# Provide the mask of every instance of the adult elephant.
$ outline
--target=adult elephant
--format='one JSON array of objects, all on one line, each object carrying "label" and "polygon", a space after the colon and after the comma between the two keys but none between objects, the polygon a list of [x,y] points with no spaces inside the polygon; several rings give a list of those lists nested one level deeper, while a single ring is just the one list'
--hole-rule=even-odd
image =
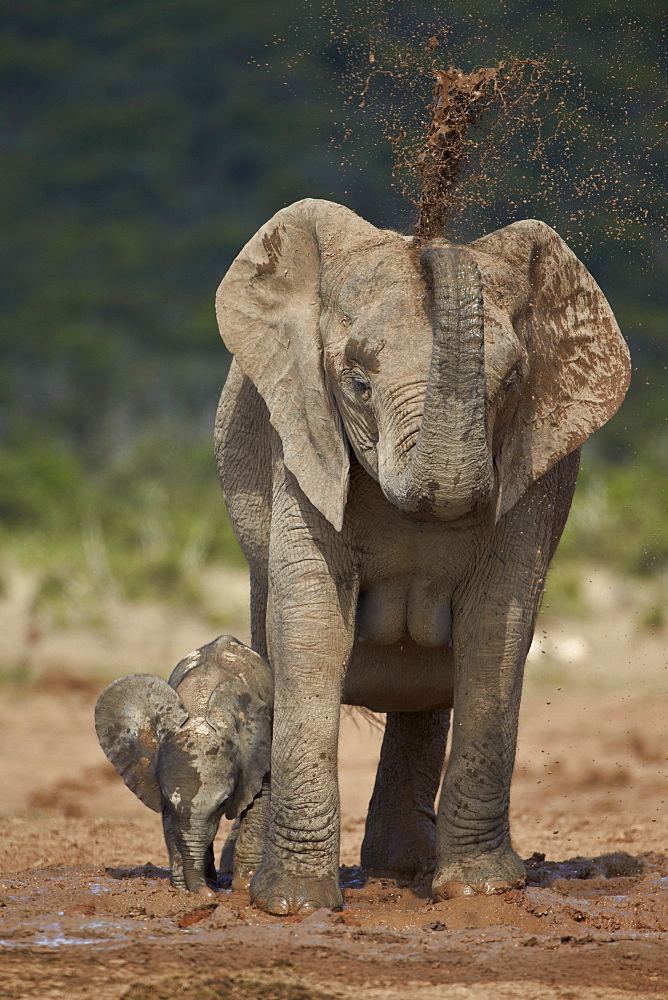
[{"label": "adult elephant", "polygon": [[[510,844],[508,808],[523,671],[549,562],[566,521],[576,479],[580,445],[619,407],[629,380],[629,355],[609,306],[590,274],[555,232],[540,221],[520,221],[461,248],[439,240],[423,246],[395,232],[379,230],[340,205],[308,198],[278,212],[245,246],[219,286],[216,309],[222,337],[234,358],[220,404],[215,439],[223,490],[235,529],[250,566],[253,648],[269,658],[276,678],[270,816],[263,859],[250,885],[255,904],[277,915],[342,905],[338,882],[339,812],[336,762],[340,702],[389,713],[362,853],[362,863],[377,873],[400,875],[431,867],[436,898],[474,892],[499,892],[523,882],[524,867]],[[450,711],[454,707],[452,743],[434,830],[434,803]]]}]

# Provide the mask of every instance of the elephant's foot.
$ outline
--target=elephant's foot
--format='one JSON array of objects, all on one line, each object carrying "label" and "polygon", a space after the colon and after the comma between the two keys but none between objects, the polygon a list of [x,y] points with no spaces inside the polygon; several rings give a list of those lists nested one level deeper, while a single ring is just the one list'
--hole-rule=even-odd
[{"label": "elephant's foot", "polygon": [[237,841],[232,870],[232,889],[245,889],[249,887],[251,881],[262,861],[262,845],[248,840],[240,835]]},{"label": "elephant's foot", "polygon": [[232,874],[232,889],[247,889],[253,876],[261,864],[266,832],[269,803],[269,784],[266,778],[262,787],[262,793],[255,799],[241,816],[235,820],[222,851],[220,865],[221,873]]},{"label": "elephant's foot", "polygon": [[216,890],[209,885],[200,874],[195,872],[195,880],[188,884],[184,877],[176,878],[172,876],[170,879],[170,883],[173,888],[198,895],[203,899],[212,900],[216,898]]},{"label": "elephant's foot", "polygon": [[524,865],[518,855],[512,849],[508,848],[465,859],[453,859],[438,866],[433,879],[433,895],[436,900],[442,900],[471,895],[496,895],[524,885],[526,877]]},{"label": "elephant's foot", "polygon": [[435,815],[431,810],[422,814],[411,814],[401,817],[394,814],[392,824],[379,824],[377,828],[368,821],[361,852],[361,866],[371,877],[388,878],[404,881],[411,881],[433,873],[436,864],[435,837]]},{"label": "elephant's foot", "polygon": [[252,879],[256,871],[259,866],[259,862],[250,864],[239,863],[235,860],[233,868],[233,874],[231,886],[233,890],[247,889],[250,885]]},{"label": "elephant's foot", "polygon": [[216,900],[216,891],[207,886],[204,886],[197,890],[197,895],[204,900]]},{"label": "elephant's foot", "polygon": [[339,909],[343,906],[343,897],[336,877],[301,876],[268,868],[264,863],[253,877],[250,887],[251,900],[258,908],[275,915],[308,914],[322,907],[334,910]]}]

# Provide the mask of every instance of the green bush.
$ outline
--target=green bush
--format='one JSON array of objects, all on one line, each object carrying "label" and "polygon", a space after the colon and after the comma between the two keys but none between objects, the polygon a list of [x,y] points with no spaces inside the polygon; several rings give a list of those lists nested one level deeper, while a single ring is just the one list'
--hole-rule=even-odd
[{"label": "green bush", "polygon": [[42,447],[36,443],[24,448],[0,448],[0,523],[11,529],[30,528],[40,526],[48,530],[56,530],[63,527],[67,520],[71,520],[82,498],[83,484],[83,475],[80,463],[76,457],[71,454],[47,445]]},{"label": "green bush", "polygon": [[41,607],[71,600],[76,589],[101,596],[113,593],[128,599],[158,599],[191,606],[199,601],[198,572],[213,562],[243,567],[245,563],[232,530],[220,490],[210,443],[181,441],[165,434],[148,436],[100,471],[86,471],[66,452],[54,449],[3,450],[0,468],[0,539],[5,560],[14,559],[38,569],[44,575],[35,600]]},{"label": "green bush", "polygon": [[586,460],[581,471],[571,512],[556,559],[563,561],[598,563],[606,565],[620,573],[640,576],[660,574],[668,568],[668,511],[666,505],[666,491],[667,471],[662,461],[642,456],[635,464],[612,466]]}]

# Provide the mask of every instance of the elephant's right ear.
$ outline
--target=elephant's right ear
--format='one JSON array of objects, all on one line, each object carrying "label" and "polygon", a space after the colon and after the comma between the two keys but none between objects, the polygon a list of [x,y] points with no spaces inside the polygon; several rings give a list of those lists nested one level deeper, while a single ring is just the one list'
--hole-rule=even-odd
[{"label": "elephant's right ear", "polygon": [[159,746],[166,732],[175,731],[187,720],[188,715],[177,693],[162,679],[152,675],[137,674],[118,678],[101,693],[95,708],[95,723],[98,739],[104,752],[130,789],[150,808],[159,813],[162,808],[162,799],[156,773]]},{"label": "elephant's right ear", "polygon": [[343,424],[325,382],[322,344],[319,331],[321,307],[321,257],[345,256],[356,242],[378,236],[378,230],[342,206],[322,200],[306,199],[279,211],[245,246],[230,267],[216,294],[216,311],[221,336],[245,375],[253,382],[268,408],[271,423],[281,438],[285,463],[309,500],[337,530],[341,529],[347,495],[349,460]]},{"label": "elephant's right ear", "polygon": [[235,746],[238,755],[234,772],[234,787],[226,804],[225,815],[229,820],[239,816],[262,790],[263,779],[269,774],[271,763],[271,742],[272,728],[270,707],[242,681],[228,681],[218,686],[211,696],[207,712],[207,720],[221,736],[230,732],[230,728],[234,726],[235,738],[230,744]]}]

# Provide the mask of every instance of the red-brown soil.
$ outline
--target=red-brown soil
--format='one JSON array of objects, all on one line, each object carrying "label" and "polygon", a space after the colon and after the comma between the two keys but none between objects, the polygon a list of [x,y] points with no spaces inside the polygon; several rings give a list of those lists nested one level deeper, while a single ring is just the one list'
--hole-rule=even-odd
[{"label": "red-brown soil", "polygon": [[[170,887],[160,821],[126,789],[98,748],[92,724],[92,708],[101,684],[79,675],[44,676],[31,686],[0,686],[0,998],[76,998],[158,1000],[186,997],[198,1000],[370,998],[597,1000],[668,996],[668,846],[665,652],[659,636],[634,635],[619,615],[600,615],[589,624],[569,625],[565,656],[534,654],[528,672],[512,801],[514,845],[529,862],[528,888],[504,896],[431,903],[426,887],[365,879],[355,867],[382,733],[365,720],[344,714],[341,740],[342,856],[346,906],[342,915],[319,911],[306,919],[270,917],[250,908],[248,894],[222,886],[212,906]],[[610,640],[626,627],[627,639]]]}]

